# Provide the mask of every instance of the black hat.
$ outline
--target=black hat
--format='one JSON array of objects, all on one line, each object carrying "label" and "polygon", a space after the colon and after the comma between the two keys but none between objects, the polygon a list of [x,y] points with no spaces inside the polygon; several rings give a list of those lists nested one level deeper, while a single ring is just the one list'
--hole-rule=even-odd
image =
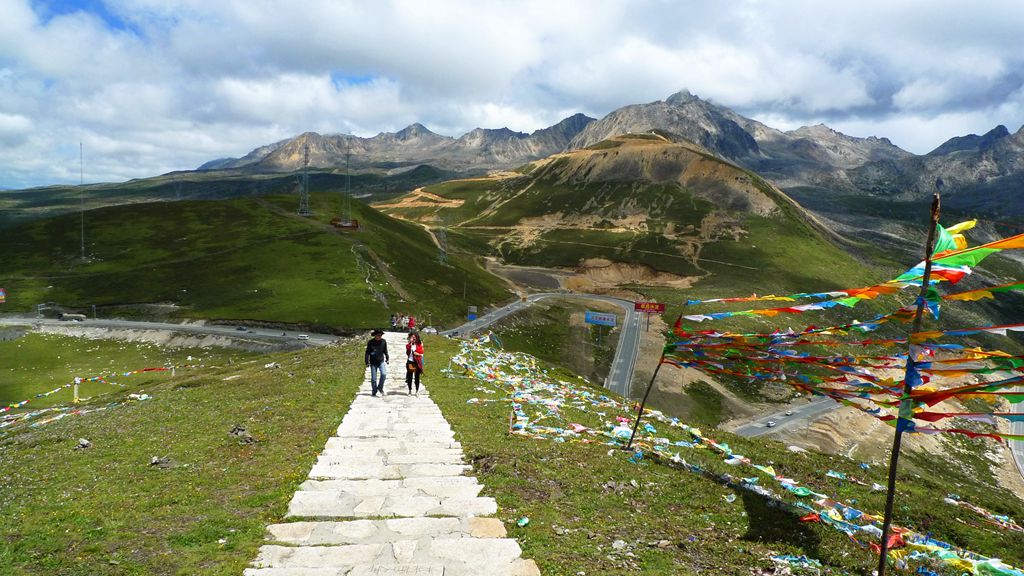
[{"label": "black hat", "polygon": [[381,337],[384,333],[384,331],[380,329],[376,329],[372,331],[371,335],[374,336],[381,335]]}]

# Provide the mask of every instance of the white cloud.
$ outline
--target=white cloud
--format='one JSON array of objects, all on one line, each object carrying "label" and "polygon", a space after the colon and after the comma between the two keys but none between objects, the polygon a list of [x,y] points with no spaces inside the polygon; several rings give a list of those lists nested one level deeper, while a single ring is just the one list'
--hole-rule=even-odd
[{"label": "white cloud", "polygon": [[976,5],[915,0],[896,3],[879,0],[824,4],[816,0],[671,3],[659,0],[527,1],[346,2],[311,0],[300,5],[270,0],[107,0],[105,14],[74,12],[54,15],[32,0],[0,0],[0,187],[77,180],[77,172],[54,168],[68,163],[66,143],[82,140],[91,154],[87,180],[113,180],[193,167],[216,157],[243,155],[253,148],[309,130],[369,136],[419,122],[440,133],[457,136],[477,126],[533,132],[578,111],[599,117],[623,105],[659,100],[683,88],[781,128],[821,122],[858,136],[880,135],[916,152],[930,150],[950,137],[1005,124],[1012,129],[1024,122],[1024,54],[1017,49],[1024,24],[1024,3],[1005,0]]},{"label": "white cloud", "polygon": [[0,113],[0,144],[7,146],[16,146],[27,140],[33,129],[33,121],[25,116]]}]

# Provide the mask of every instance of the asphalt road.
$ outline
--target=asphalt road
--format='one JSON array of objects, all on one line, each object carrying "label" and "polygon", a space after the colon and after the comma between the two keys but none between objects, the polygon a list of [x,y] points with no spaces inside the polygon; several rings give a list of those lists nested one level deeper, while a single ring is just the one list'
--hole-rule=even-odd
[{"label": "asphalt road", "polygon": [[312,345],[323,345],[331,343],[338,338],[334,335],[307,333],[308,339],[298,340],[300,332],[275,330],[266,328],[246,328],[242,330],[232,326],[212,325],[195,325],[104,319],[89,319],[79,322],[45,318],[41,319],[30,317],[0,317],[0,325],[51,325],[71,327],[89,327],[119,329],[172,331],[182,333],[206,335],[218,335],[237,338],[253,338],[266,341],[282,342],[287,341],[300,341]]},{"label": "asphalt road", "polygon": [[[786,407],[777,412],[761,417],[736,429],[734,433],[748,437],[757,437],[789,429],[805,427],[811,422],[825,414],[841,406],[830,398],[817,397],[805,404],[797,404]],[[1024,477],[1024,442],[1018,441],[1010,441],[1009,446],[1019,472]],[[1013,422],[1011,426],[1011,433],[1024,435],[1024,422]],[[776,425],[772,427],[767,426],[768,421],[775,421]],[[793,414],[789,416],[784,415],[787,410],[792,410]],[[1024,388],[1018,386],[1017,390],[1024,392]]]},{"label": "asphalt road", "polygon": [[[810,423],[824,414],[841,406],[831,399],[824,397],[816,397],[808,402],[789,405],[777,412],[761,417],[737,428],[734,433],[748,437],[757,437],[789,429],[806,427]],[[768,427],[769,420],[777,423],[774,427]],[[785,412],[792,410],[792,415],[787,416]]]},{"label": "asphalt road", "polygon": [[[1010,441],[1010,446],[1011,452],[1014,458],[1019,472],[1024,476],[1024,442],[1020,441]],[[1024,435],[1024,422],[1015,422],[1011,424],[1011,432],[1014,434],[1019,434]],[[1024,392],[1024,387],[1017,387],[1015,391]]]},{"label": "asphalt road", "polygon": [[540,293],[529,295],[525,301],[519,300],[481,316],[458,327],[441,333],[448,336],[462,336],[483,330],[495,322],[515,312],[523,309],[542,299],[551,297],[574,298],[604,301],[618,306],[624,311],[621,318],[619,339],[612,365],[605,387],[623,396],[628,398],[631,379],[639,346],[640,334],[640,314],[636,313],[632,301],[606,296],[575,293]]}]

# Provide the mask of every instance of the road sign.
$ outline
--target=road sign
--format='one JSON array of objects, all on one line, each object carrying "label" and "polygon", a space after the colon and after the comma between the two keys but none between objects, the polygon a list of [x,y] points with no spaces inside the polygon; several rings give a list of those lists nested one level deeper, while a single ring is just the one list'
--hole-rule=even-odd
[{"label": "road sign", "polygon": [[585,312],[585,323],[603,326],[609,326],[613,327],[616,326],[617,315],[614,313],[602,313],[589,310]]},{"label": "road sign", "polygon": [[634,307],[635,311],[650,313],[663,313],[667,306],[663,303],[644,301],[639,301],[634,303]]}]

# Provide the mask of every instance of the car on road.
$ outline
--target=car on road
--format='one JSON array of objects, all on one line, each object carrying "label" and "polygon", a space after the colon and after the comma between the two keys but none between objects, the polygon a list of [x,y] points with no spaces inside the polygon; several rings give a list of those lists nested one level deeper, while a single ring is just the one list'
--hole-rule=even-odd
[{"label": "car on road", "polygon": [[306,334],[299,334],[297,337],[297,339],[302,340],[309,340],[309,336]]},{"label": "car on road", "polygon": [[242,326],[237,326],[236,329],[238,331],[242,331],[242,332],[246,331],[246,328]]},{"label": "car on road", "polygon": [[766,423],[766,427],[770,427],[768,428],[774,427],[776,426],[776,422],[772,420],[771,420]]},{"label": "car on road", "polygon": [[793,410],[787,410],[785,413],[786,416],[790,416],[794,414]]}]

